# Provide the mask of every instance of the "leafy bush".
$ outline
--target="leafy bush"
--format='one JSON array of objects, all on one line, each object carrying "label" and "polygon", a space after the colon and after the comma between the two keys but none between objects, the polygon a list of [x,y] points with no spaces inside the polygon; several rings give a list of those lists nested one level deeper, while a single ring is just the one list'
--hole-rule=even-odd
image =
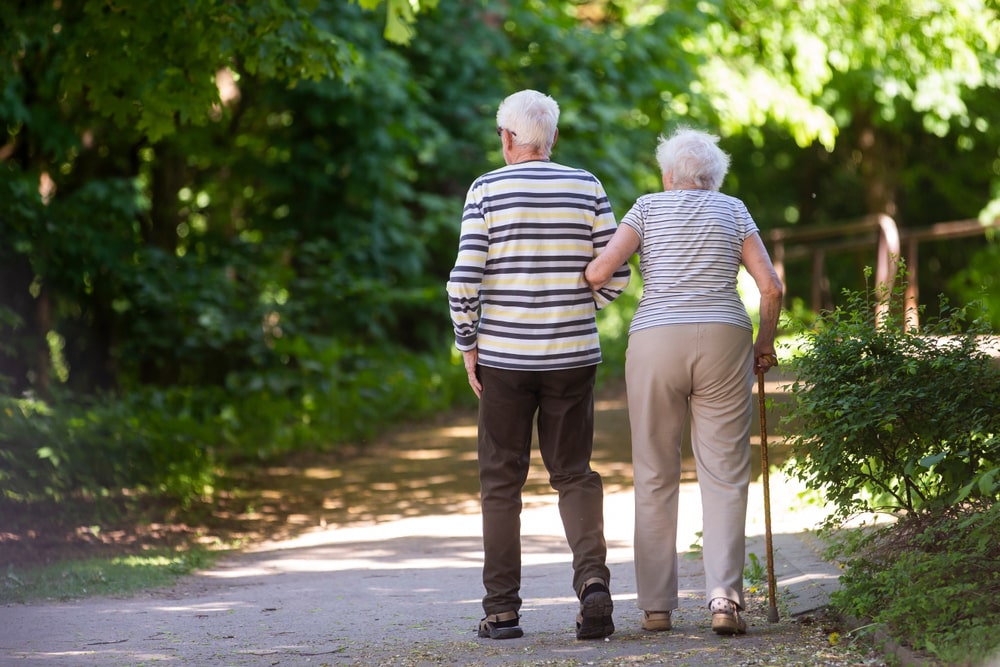
[{"label": "leafy bush", "polygon": [[934,656],[946,664],[979,664],[1000,649],[1000,641],[991,630],[1000,607],[1000,453],[1000,367],[980,348],[981,336],[990,331],[982,318],[968,323],[967,309],[953,309],[942,299],[941,316],[925,323],[921,332],[905,327],[903,310],[905,283],[891,293],[884,314],[875,314],[878,290],[844,294],[846,306],[822,314],[809,332],[802,352],[791,364],[796,379],[791,388],[797,406],[783,421],[791,425],[791,471],[831,501],[835,507],[830,526],[860,511],[893,512],[900,520],[877,530],[842,532],[834,549],[848,558],[840,589],[832,595],[833,606],[842,613],[883,626],[895,640]]},{"label": "leafy bush", "polygon": [[266,459],[291,451],[306,449],[333,449],[345,442],[362,442],[393,423],[447,408],[468,390],[463,365],[451,359],[446,346],[437,354],[420,354],[390,347],[379,349],[314,337],[290,337],[276,341],[275,352],[288,357],[290,363],[279,369],[272,368],[231,373],[226,379],[227,402],[220,410],[220,431],[225,437],[230,458],[237,456]]},{"label": "leafy bush", "polygon": [[841,580],[841,587],[831,595],[831,601],[840,612],[884,626],[894,639],[913,648],[931,654],[945,665],[980,665],[1000,652],[1000,639],[994,631],[1000,608],[1000,502],[988,506],[981,503],[940,509],[908,517],[897,523],[864,535],[846,549],[851,556]]},{"label": "leafy bush", "polygon": [[210,440],[210,426],[198,413],[199,397],[192,393],[152,391],[143,395],[138,393],[114,400],[99,399],[83,404],[64,399],[49,404],[33,399],[0,399],[6,427],[0,435],[0,482],[5,498],[31,502],[44,498],[63,500],[78,494],[95,497],[130,489],[182,499],[201,494],[214,477],[212,449],[205,446]]},{"label": "leafy bush", "polygon": [[845,292],[846,306],[821,315],[815,328],[807,333],[804,351],[790,364],[796,379],[790,387],[797,407],[783,420],[791,425],[792,472],[821,492],[836,506],[831,523],[860,511],[916,512],[921,509],[945,506],[967,498],[999,498],[998,469],[1000,465],[1000,368],[979,346],[979,336],[989,331],[981,319],[968,324],[965,309],[952,309],[942,299],[940,317],[925,323],[921,332],[904,327],[902,305],[904,284],[891,294],[888,313],[882,318],[875,313],[876,292],[859,293]]},{"label": "leafy bush", "polygon": [[182,504],[209,491],[221,469],[237,461],[273,459],[285,453],[300,450],[334,449],[346,442],[362,442],[391,424],[448,407],[466,386],[464,369],[446,354],[420,356],[400,350],[353,348],[291,340],[282,342],[281,352],[298,355],[284,370],[263,369],[229,374],[224,386],[138,387],[119,396],[108,395],[84,401],[68,392],[47,403],[36,399],[0,397],[0,487],[5,498],[27,502],[43,499],[65,500],[80,494],[91,497],[116,495],[126,488],[135,495],[169,497]]}]

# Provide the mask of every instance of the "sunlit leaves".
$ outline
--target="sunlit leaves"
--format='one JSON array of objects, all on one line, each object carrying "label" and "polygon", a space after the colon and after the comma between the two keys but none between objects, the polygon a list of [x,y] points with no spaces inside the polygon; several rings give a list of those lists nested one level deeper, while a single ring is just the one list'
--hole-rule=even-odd
[{"label": "sunlit leaves", "polygon": [[118,127],[134,127],[153,142],[176,131],[181,125],[206,123],[212,107],[220,102],[214,74],[220,69],[231,66],[254,75],[288,80],[330,78],[342,75],[352,59],[350,48],[300,4],[267,2],[227,3],[198,0],[180,5],[123,0],[114,2],[84,1],[80,17],[56,16],[54,20],[64,20],[57,41],[65,53],[62,75],[64,89],[71,95],[80,95],[97,113],[109,117]]},{"label": "sunlit leaves", "polygon": [[880,321],[870,305],[880,297],[879,290],[845,294],[849,305],[822,315],[816,328],[808,333],[805,349],[793,362],[796,411],[785,421],[796,424],[790,441],[795,459],[792,466],[798,476],[823,490],[836,509],[835,518],[843,519],[858,510],[912,513],[925,508],[952,504],[970,481],[997,467],[1000,448],[995,437],[998,421],[993,407],[1000,396],[1000,371],[977,343],[977,336],[989,331],[983,321],[967,322],[967,312],[941,303],[942,318],[925,321],[921,332],[903,329],[904,285],[892,292],[892,316]]},{"label": "sunlit leaves", "polygon": [[[871,106],[876,116],[886,123],[897,122],[898,104],[907,104],[924,116],[925,129],[939,136],[947,132],[951,122],[967,119],[968,111],[962,100],[964,92],[987,84],[984,72],[997,70],[997,37],[1000,33],[1000,18],[979,0],[903,0],[808,0],[803,2],[734,0],[719,1],[708,5],[726,30],[708,32],[702,46],[708,59],[703,78],[708,99],[716,106],[724,126],[733,131],[743,125],[760,123],[762,113],[790,127],[800,146],[816,141],[831,149],[838,129]],[[741,105],[740,94],[754,95]]]},{"label": "sunlit leaves", "polygon": [[800,147],[805,147],[817,140],[828,148],[833,148],[838,130],[835,120],[825,110],[809,101],[791,83],[753,66],[749,60],[743,59],[744,67],[734,67],[730,64],[717,60],[708,63],[702,70],[706,80],[726,80],[730,84],[722,90],[706,85],[706,97],[719,115],[720,129],[725,134],[739,134],[753,127],[765,125],[769,119],[773,119],[788,129]]},{"label": "sunlit leaves", "polygon": [[437,6],[438,0],[355,0],[363,8],[367,10],[374,10],[378,8],[384,3],[386,7],[386,17],[384,33],[385,38],[391,42],[404,45],[409,44],[415,33],[415,24],[417,20],[417,12],[421,9],[432,9]]}]

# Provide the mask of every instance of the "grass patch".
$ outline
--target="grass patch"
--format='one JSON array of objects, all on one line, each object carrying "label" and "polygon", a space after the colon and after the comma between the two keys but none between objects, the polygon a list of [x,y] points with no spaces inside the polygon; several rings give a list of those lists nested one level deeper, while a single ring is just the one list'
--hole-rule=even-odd
[{"label": "grass patch", "polygon": [[66,600],[97,596],[127,596],[141,590],[169,586],[180,577],[211,566],[217,559],[221,552],[198,549],[178,553],[163,549],[137,555],[125,555],[108,558],[94,558],[29,567],[16,568],[11,564],[0,577],[0,604],[23,603],[41,600]]}]

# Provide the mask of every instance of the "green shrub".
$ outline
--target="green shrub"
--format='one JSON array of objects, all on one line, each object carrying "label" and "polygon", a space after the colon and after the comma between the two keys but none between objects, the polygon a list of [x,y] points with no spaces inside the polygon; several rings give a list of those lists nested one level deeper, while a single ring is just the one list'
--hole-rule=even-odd
[{"label": "green shrub", "polygon": [[898,642],[932,655],[945,665],[982,665],[1000,650],[1000,637],[994,632],[1000,608],[1000,502],[989,506],[979,503],[939,509],[914,515],[874,532],[862,535],[845,549],[850,555],[839,589],[832,594],[831,603],[843,614],[866,619],[882,627]]},{"label": "green shrub", "polygon": [[872,621],[900,643],[931,654],[945,664],[974,665],[995,655],[1000,643],[992,630],[1000,605],[1000,422],[996,408],[1000,401],[1000,367],[980,348],[981,336],[990,332],[984,318],[969,322],[964,309],[953,309],[942,299],[939,317],[925,322],[919,332],[904,324],[904,283],[891,293],[885,314],[876,316],[877,291],[845,292],[846,306],[822,314],[809,332],[800,355],[792,360],[794,409],[783,421],[790,424],[791,471],[834,504],[831,526],[857,512],[892,512],[899,520],[879,529],[838,532],[834,550],[847,558],[840,589],[832,595],[832,605],[843,614]]},{"label": "green shrub", "polygon": [[466,382],[464,368],[444,350],[435,357],[389,348],[310,346],[303,341],[290,341],[277,352],[288,355],[289,363],[282,367],[229,373],[224,386],[136,387],[117,396],[108,395],[87,399],[59,391],[51,402],[0,396],[0,492],[8,499],[27,502],[44,499],[63,500],[80,494],[91,497],[115,496],[127,489],[134,495],[166,497],[183,504],[210,491],[220,471],[234,462],[271,460],[293,451],[335,449],[346,442],[361,443],[394,423],[450,407],[458,394],[474,397]]},{"label": "green shrub", "polygon": [[905,327],[902,310],[904,284],[892,293],[887,316],[878,318],[874,308],[876,294],[845,292],[846,306],[823,314],[806,337],[803,353],[792,361],[794,409],[783,421],[790,424],[791,471],[815,489],[822,491],[835,507],[832,524],[857,512],[878,511],[912,513],[924,508],[945,506],[967,498],[998,499],[1000,457],[1000,368],[979,346],[979,337],[989,331],[982,320],[967,323],[964,309],[952,309],[942,300],[940,317],[925,323],[920,332]]},{"label": "green shrub", "polygon": [[346,442],[362,443],[387,427],[402,420],[432,413],[450,407],[458,395],[474,396],[466,383],[466,377],[460,360],[452,359],[446,346],[436,355],[414,353],[398,348],[378,348],[301,338],[278,342],[276,352],[295,360],[282,368],[254,369],[229,374],[226,382],[227,399],[219,412],[219,431],[224,437],[227,457],[266,459],[297,450],[331,450]]},{"label": "green shrub", "polygon": [[159,390],[133,394],[117,399],[96,399],[83,403],[65,398],[48,404],[34,399],[0,399],[0,409],[4,411],[5,427],[0,434],[0,485],[6,498],[29,501],[45,498],[61,500],[80,493],[94,497],[131,489],[183,500],[200,494],[215,478],[209,426],[197,412],[200,397],[192,393]]}]

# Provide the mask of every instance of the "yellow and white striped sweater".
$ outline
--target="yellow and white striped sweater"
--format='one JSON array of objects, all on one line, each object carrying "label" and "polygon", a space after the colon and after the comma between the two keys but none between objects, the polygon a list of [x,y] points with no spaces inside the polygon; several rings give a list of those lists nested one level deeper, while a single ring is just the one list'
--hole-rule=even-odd
[{"label": "yellow and white striped sweater", "polygon": [[531,161],[503,167],[479,177],[470,187],[464,207],[458,255],[446,286],[458,350],[478,348],[479,364],[490,367],[520,370],[558,370],[592,365],[601,362],[595,312],[619,296],[630,280],[629,264],[621,266],[607,285],[597,292],[591,290],[582,275],[587,264],[602,251],[616,230],[615,217],[601,182],[589,172],[546,161]]}]

